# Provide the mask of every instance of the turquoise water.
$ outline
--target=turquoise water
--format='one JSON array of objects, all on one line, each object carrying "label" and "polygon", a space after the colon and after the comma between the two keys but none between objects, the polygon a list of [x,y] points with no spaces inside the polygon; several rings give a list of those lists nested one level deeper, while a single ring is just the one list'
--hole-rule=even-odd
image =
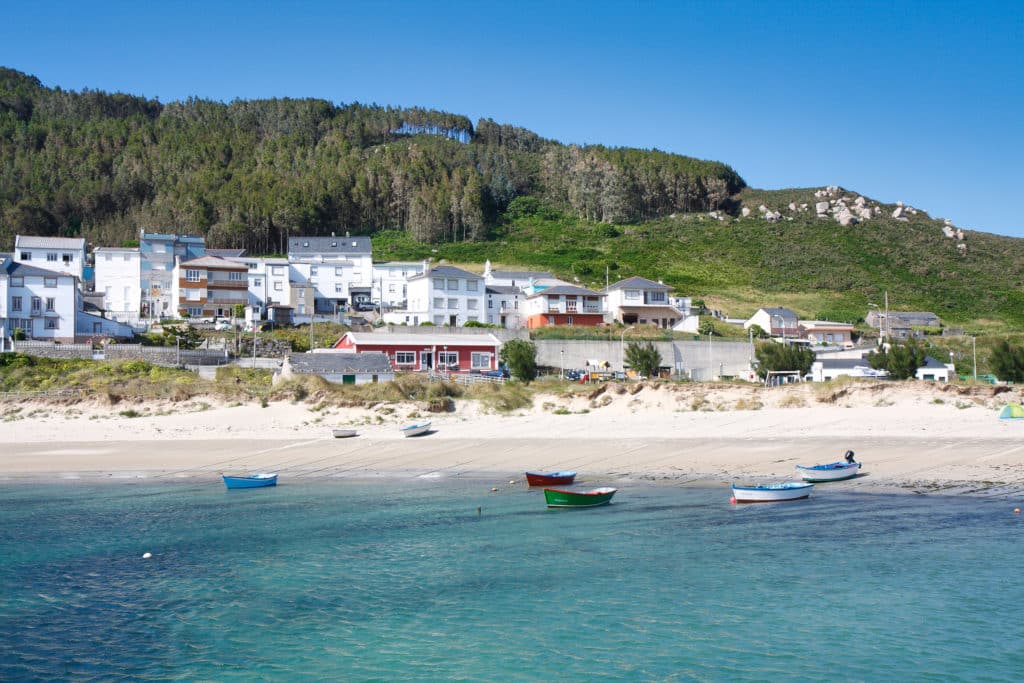
[{"label": "turquoise water", "polygon": [[219,483],[0,485],[0,680],[106,680],[583,681],[595,678],[630,681],[897,680],[922,681],[1020,681],[1024,676],[1022,517],[1011,513],[1015,501],[844,493],[820,484],[807,502],[730,507],[728,490],[622,483],[612,506],[587,510],[547,510],[541,491],[465,479],[299,482],[261,490],[226,492]]}]

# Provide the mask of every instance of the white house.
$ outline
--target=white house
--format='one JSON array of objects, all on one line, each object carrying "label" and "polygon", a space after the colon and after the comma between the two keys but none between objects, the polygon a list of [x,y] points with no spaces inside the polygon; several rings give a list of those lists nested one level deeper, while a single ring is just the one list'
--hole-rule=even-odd
[{"label": "white house", "polygon": [[177,301],[172,299],[171,293],[173,272],[177,263],[202,257],[205,253],[205,241],[203,237],[184,235],[157,233],[147,233],[143,228],[140,232],[139,250],[140,254],[141,306],[143,316],[149,318],[160,318],[168,316],[177,316]]},{"label": "white house", "polygon": [[930,356],[926,356],[924,366],[917,368],[915,377],[919,380],[930,381],[944,382],[948,383],[955,372],[955,366],[951,363],[943,363]]},{"label": "white house", "polygon": [[380,303],[384,309],[404,309],[407,305],[407,283],[410,278],[423,274],[428,268],[427,263],[422,261],[412,262],[395,262],[374,262],[372,268],[372,290],[371,303]]},{"label": "white house", "polygon": [[408,282],[408,303],[404,314],[419,320],[409,324],[420,324],[428,321],[436,325],[461,326],[470,321],[485,322],[485,288],[483,276],[450,266],[437,266],[422,274],[411,277]]},{"label": "white house", "polygon": [[517,329],[525,326],[525,316],[521,309],[527,295],[520,289],[514,286],[486,285],[485,289],[486,297],[486,322],[492,324],[511,329]]},{"label": "white house", "polygon": [[65,238],[16,235],[15,240],[14,261],[46,270],[73,275],[80,281],[84,279],[86,260],[86,244],[84,238]]},{"label": "white house", "polygon": [[631,277],[612,284],[605,288],[605,306],[611,320],[627,325],[644,324],[651,324],[661,328],[669,329],[675,327],[684,316],[680,311],[671,305],[669,294],[671,288],[659,282],[655,282],[641,277]]},{"label": "white house", "polygon": [[141,313],[141,256],[138,248],[97,247],[93,251],[95,291],[103,295],[103,309],[110,318],[131,324],[138,321]]},{"label": "white house", "polygon": [[365,236],[350,236],[346,234],[343,238],[332,235],[327,237],[310,236],[290,237],[288,244],[288,261],[291,268],[291,280],[294,286],[308,286],[312,288],[314,299],[311,310],[307,307],[307,313],[334,315],[338,311],[357,304],[371,304],[373,268],[371,240]]},{"label": "white house", "polygon": [[775,307],[773,308],[761,308],[749,319],[743,325],[743,329],[748,329],[755,324],[772,336],[794,337],[799,336],[798,317],[796,313],[786,308]]},{"label": "white house", "polygon": [[486,260],[483,276],[487,286],[500,286],[513,287],[523,290],[532,282],[543,279],[553,279],[553,275],[545,271],[523,271],[501,270],[492,270],[490,261]]},{"label": "white house", "polygon": [[74,275],[40,268],[17,261],[5,255],[0,261],[0,326],[4,327],[6,335],[12,336],[15,329],[21,329],[28,338],[74,343],[76,333],[76,319],[79,301],[79,279]]},{"label": "white house", "polygon": [[248,306],[257,312],[259,318],[265,318],[269,306],[278,305],[290,305],[292,298],[290,279],[290,267],[287,258],[234,257],[226,257],[226,260],[245,265],[247,269]]},{"label": "white house", "polygon": [[812,344],[827,345],[852,346],[852,335],[854,327],[852,324],[813,320],[803,320],[798,323],[799,332],[801,336]]}]

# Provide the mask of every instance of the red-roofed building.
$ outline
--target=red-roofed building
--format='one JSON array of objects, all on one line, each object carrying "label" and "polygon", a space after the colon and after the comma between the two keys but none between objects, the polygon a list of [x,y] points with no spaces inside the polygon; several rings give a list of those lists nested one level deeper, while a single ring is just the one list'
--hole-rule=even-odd
[{"label": "red-roofed building", "polygon": [[447,334],[442,332],[426,334],[416,333],[374,333],[348,332],[332,347],[338,350],[357,353],[368,352],[382,352],[387,355],[396,372],[424,371],[432,369],[447,372],[463,372],[495,370],[499,368],[499,352],[502,342],[492,334]]},{"label": "red-roofed building", "polygon": [[529,295],[524,302],[524,314],[526,318],[526,328],[533,329],[554,325],[585,326],[598,326],[606,323],[603,303],[605,295],[582,287],[566,284],[556,284]]}]

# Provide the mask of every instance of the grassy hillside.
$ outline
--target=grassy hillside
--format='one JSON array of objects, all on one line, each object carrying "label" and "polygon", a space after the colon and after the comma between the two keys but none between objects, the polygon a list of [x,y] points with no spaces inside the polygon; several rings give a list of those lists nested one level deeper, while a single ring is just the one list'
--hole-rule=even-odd
[{"label": "grassy hillside", "polygon": [[[747,206],[754,212],[748,217],[727,217],[722,221],[703,214],[678,214],[637,225],[587,223],[540,207],[527,214],[516,215],[501,226],[492,242],[419,245],[401,233],[387,232],[374,237],[375,259],[432,259],[478,266],[489,258],[496,268],[502,265],[549,270],[561,277],[593,288],[604,287],[606,266],[611,282],[635,275],[666,282],[678,294],[700,299],[732,316],[747,316],[765,304],[791,307],[803,317],[857,322],[863,319],[869,302],[882,305],[887,291],[891,310],[932,310],[948,325],[968,325],[972,331],[1006,331],[1024,327],[1024,240],[965,230],[965,254],[942,231],[943,223],[920,211],[905,223],[891,218],[894,205],[883,205],[880,216],[848,227],[813,214],[814,188],[776,191],[747,190],[736,196],[736,207]],[[810,203],[810,210],[771,224],[756,211],[761,204],[789,215],[788,203]]]}]

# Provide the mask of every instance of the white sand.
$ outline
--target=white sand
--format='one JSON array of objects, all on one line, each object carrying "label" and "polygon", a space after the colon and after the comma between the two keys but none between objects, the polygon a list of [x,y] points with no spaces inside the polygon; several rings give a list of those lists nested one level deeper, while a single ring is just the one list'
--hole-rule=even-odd
[{"label": "white sand", "polygon": [[[509,415],[486,414],[476,402],[460,400],[454,413],[428,414],[416,403],[383,405],[370,409],[316,408],[310,404],[211,406],[200,403],[101,406],[82,403],[73,407],[36,404],[0,404],[0,480],[37,479],[41,477],[167,480],[217,477],[218,472],[274,469],[286,479],[383,476],[459,476],[488,478],[500,483],[522,479],[522,472],[575,468],[581,484],[649,478],[673,484],[793,479],[794,467],[838,460],[850,448],[864,464],[862,477],[828,486],[882,490],[936,491],[1019,496],[1024,488],[1024,422],[999,420],[996,413],[1007,401],[1022,401],[1021,388],[965,387],[910,383],[864,382],[835,386],[799,385],[773,389],[727,385],[612,385],[578,397],[538,396],[532,408]],[[434,432],[418,438],[403,438],[399,425],[430,418]],[[352,439],[333,439],[332,426],[356,426],[360,434]],[[143,417],[123,416],[132,409]]]}]

